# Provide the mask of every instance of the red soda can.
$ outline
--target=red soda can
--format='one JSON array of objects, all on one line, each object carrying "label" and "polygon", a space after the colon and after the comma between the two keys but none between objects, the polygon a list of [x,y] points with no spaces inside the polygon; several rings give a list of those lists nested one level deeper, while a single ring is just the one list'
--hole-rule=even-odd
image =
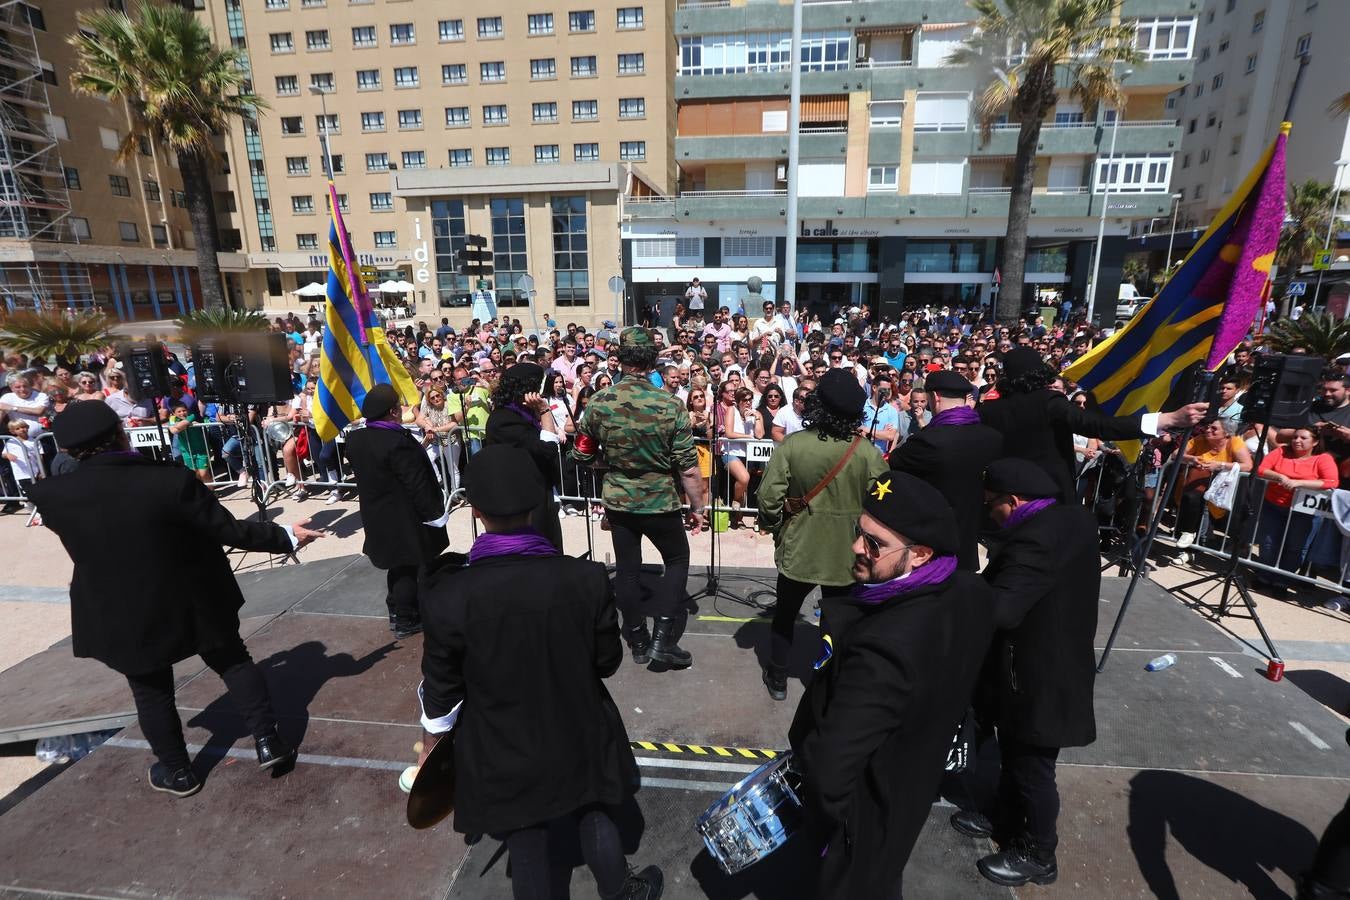
[{"label": "red soda can", "polygon": [[1269,659],[1266,676],[1271,682],[1279,682],[1283,677],[1285,666],[1283,660],[1276,658]]}]

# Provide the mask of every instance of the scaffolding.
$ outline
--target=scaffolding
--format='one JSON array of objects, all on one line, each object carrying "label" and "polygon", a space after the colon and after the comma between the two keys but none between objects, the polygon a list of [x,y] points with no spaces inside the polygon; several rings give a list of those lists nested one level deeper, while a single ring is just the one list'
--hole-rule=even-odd
[{"label": "scaffolding", "polygon": [[28,15],[29,6],[19,0],[0,0],[0,246],[14,250],[0,257],[0,297],[8,310],[52,308],[63,304],[69,307],[93,305],[93,288],[88,268],[83,263],[40,263],[34,244],[80,243],[71,219],[70,196],[59,149],[34,29]]}]

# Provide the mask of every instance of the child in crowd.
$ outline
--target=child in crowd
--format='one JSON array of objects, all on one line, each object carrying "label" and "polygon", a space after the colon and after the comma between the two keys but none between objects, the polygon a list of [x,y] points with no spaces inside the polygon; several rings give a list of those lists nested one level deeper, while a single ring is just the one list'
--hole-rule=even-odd
[{"label": "child in crowd", "polygon": [[211,480],[209,469],[209,453],[204,430],[191,428],[198,420],[198,416],[189,413],[186,405],[182,403],[174,403],[168,422],[168,430],[175,435],[175,443],[183,464],[196,472],[198,478],[205,483]]},{"label": "child in crowd", "polygon": [[[37,440],[29,440],[29,422],[19,418],[11,418],[7,424],[8,435],[13,439],[0,442],[0,457],[8,461],[21,495],[27,497],[34,481],[44,476]],[[34,506],[30,502],[25,505],[31,510]]]}]

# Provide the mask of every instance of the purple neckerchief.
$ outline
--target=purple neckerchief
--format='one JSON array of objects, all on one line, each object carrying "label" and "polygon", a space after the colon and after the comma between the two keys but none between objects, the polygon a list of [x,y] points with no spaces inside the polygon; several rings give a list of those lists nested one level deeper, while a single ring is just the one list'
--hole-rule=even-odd
[{"label": "purple neckerchief", "polygon": [[1056,498],[1039,498],[1022,504],[1011,513],[1002,527],[1008,529],[1024,521],[1057,502]]},{"label": "purple neckerchief", "polygon": [[380,428],[394,430],[402,430],[403,426],[401,423],[384,420],[377,420],[373,421],[367,420],[366,427]]},{"label": "purple neckerchief", "polygon": [[877,604],[898,595],[911,592],[919,588],[943,583],[957,570],[957,558],[953,556],[936,556],[923,566],[895,579],[875,584],[854,584],[850,592],[852,599],[867,604]]},{"label": "purple neckerchief", "polygon": [[476,539],[467,557],[470,564],[486,558],[509,555],[541,556],[558,555],[558,551],[549,540],[536,530],[529,526],[521,530],[510,532],[485,532]]},{"label": "purple neckerchief", "polygon": [[541,418],[523,406],[514,404],[508,404],[505,408],[515,412],[536,428],[542,427]]},{"label": "purple neckerchief", "polygon": [[934,414],[927,427],[943,425],[965,425],[978,423],[981,419],[975,410],[967,406],[962,405],[944,409]]}]

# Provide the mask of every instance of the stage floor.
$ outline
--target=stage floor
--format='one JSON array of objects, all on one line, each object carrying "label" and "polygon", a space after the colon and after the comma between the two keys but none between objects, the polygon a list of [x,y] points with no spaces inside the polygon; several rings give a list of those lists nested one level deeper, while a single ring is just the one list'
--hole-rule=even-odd
[{"label": "stage floor", "polygon": [[[241,575],[246,595],[242,632],[270,682],[286,736],[302,743],[296,770],[276,779],[255,769],[251,745],[215,677],[194,660],[179,666],[179,707],[206,786],[193,799],[171,800],[145,786],[149,754],[134,723],[0,817],[0,896],[225,897],[294,896],[508,898],[507,860],[488,836],[470,846],[445,823],[424,833],[406,827],[397,774],[415,759],[420,637],[394,642],[384,621],[384,577],[359,556]],[[1280,895],[1311,858],[1317,836],[1350,791],[1350,762],[1341,721],[1290,682],[1272,683],[1261,677],[1262,662],[1155,585],[1139,589],[1110,664],[1096,687],[1098,741],[1061,755],[1060,880],[1024,893],[1080,897]],[[696,659],[687,671],[656,674],[627,662],[608,683],[639,754],[644,786],[621,820],[633,863],[662,865],[670,898],[797,898],[804,895],[788,849],[734,878],[724,876],[702,848],[693,823],[706,806],[763,759],[763,749],[780,749],[802,686],[794,678],[786,704],[771,701],[760,684],[758,658],[767,651],[768,627],[747,606],[703,600],[683,642]],[[72,659],[68,645],[60,644],[0,675],[0,741],[76,732],[134,721],[125,683],[98,664]],[[993,897],[1011,894],[982,880],[973,866],[989,845],[960,836],[946,825],[953,807],[939,800],[906,870],[906,894],[916,897]],[[559,878],[569,878],[577,896],[592,896],[591,879],[574,848],[559,848]],[[774,572],[730,570],[722,585],[738,596],[769,586]],[[1104,580],[1098,643],[1103,643],[1126,583]],[[816,647],[813,624],[802,622],[794,673],[804,676]],[[1167,651],[1178,653],[1178,665],[1154,674],[1142,669],[1148,659]]]}]

